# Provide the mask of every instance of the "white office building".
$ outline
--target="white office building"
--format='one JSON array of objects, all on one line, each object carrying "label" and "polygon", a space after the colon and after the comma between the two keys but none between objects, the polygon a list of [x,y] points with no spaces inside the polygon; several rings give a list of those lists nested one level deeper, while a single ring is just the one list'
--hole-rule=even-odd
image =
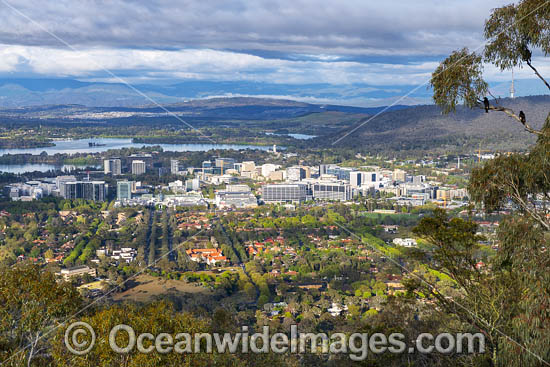
[{"label": "white office building", "polygon": [[252,208],[257,206],[257,200],[255,196],[251,193],[251,189],[246,185],[227,185],[225,190],[216,192],[215,200],[215,204],[221,208],[229,207],[242,208]]},{"label": "white office building", "polygon": [[365,176],[366,176],[365,172],[355,171],[351,172],[350,173],[350,185],[355,188],[357,188],[361,186],[365,181]]},{"label": "white office building", "polygon": [[268,164],[263,164],[261,167],[261,175],[264,177],[269,177],[270,174],[275,171],[279,169],[281,166],[279,165],[267,163]]},{"label": "white office building", "polygon": [[305,178],[306,178],[306,171],[303,167],[297,166],[293,166],[286,169],[287,177],[288,181],[300,181]]},{"label": "white office building", "polygon": [[107,174],[117,175],[121,175],[122,167],[121,160],[118,158],[114,158],[110,159],[105,159],[104,162],[104,173]]},{"label": "white office building", "polygon": [[133,175],[140,175],[145,173],[146,171],[146,163],[143,161],[139,160],[136,160],[132,161],[131,171]]},{"label": "white office building", "polygon": [[176,175],[178,175],[180,172],[180,162],[176,159],[171,159],[170,164],[171,162],[171,174]]},{"label": "white office building", "polygon": [[195,179],[186,180],[185,182],[186,190],[189,191],[198,191],[200,188],[200,180],[197,178],[193,178]]}]

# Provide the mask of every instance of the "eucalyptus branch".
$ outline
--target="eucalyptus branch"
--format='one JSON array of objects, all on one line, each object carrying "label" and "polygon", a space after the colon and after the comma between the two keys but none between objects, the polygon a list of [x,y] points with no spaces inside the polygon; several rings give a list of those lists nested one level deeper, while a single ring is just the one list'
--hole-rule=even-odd
[{"label": "eucalyptus branch", "polygon": [[550,89],[550,85],[542,76],[534,66],[532,65],[530,60],[526,61],[527,64],[534,72],[544,83],[548,89]]},{"label": "eucalyptus branch", "polygon": [[490,91],[488,88],[487,92],[495,101],[495,103],[498,107],[500,105],[499,102],[500,98],[495,97]]},{"label": "eucalyptus branch", "polygon": [[462,314],[465,319],[473,326],[477,328],[480,332],[484,334],[491,344],[493,344],[493,336],[491,333],[491,329],[495,329],[485,319],[480,316],[478,312],[474,311],[469,312],[464,310],[463,306],[457,307],[458,303],[455,301],[449,301],[446,296],[441,293],[437,292],[435,288],[429,288],[427,293],[438,300],[441,306],[449,313]]},{"label": "eucalyptus branch", "polygon": [[[524,126],[525,130],[531,133],[538,135],[544,135],[543,131],[532,128],[527,122],[523,122],[519,116],[515,114],[513,110],[512,109],[500,106],[489,106],[488,109],[492,111],[504,112],[506,114],[519,122]],[[480,108],[485,109],[485,107],[481,101],[477,104]]]},{"label": "eucalyptus branch", "polygon": [[550,225],[540,214],[536,209],[530,207],[530,206],[524,199],[518,189],[516,185],[514,184],[512,178],[509,183],[510,186],[513,190],[512,197],[521,208],[526,211],[528,215],[541,225],[547,230],[550,230]]}]

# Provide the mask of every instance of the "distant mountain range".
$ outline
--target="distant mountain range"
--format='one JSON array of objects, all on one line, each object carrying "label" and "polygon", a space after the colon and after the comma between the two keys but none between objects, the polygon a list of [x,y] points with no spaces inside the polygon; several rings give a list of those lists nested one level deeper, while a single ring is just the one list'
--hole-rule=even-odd
[{"label": "distant mountain range", "polygon": [[227,120],[233,119],[244,120],[287,119],[316,113],[339,112],[346,114],[372,115],[384,110],[393,111],[408,108],[409,106],[399,105],[388,107],[378,107],[368,108],[333,105],[317,105],[289,100],[277,99],[242,97],[233,97],[231,98],[214,98],[160,105],[147,105],[136,107],[126,107],[122,106],[110,107],[92,107],[76,104],[41,105],[21,107],[6,107],[0,108],[0,116],[15,118],[28,119],[36,118],[45,119],[96,120],[105,120],[117,118],[142,117],[148,118],[167,117],[172,113],[183,118],[192,118]]},{"label": "distant mountain range", "polygon": [[[282,84],[245,81],[187,81],[170,84],[134,84],[130,87],[122,83],[88,82],[65,78],[56,79],[38,78],[0,78],[0,107],[15,107],[57,104],[77,104],[89,107],[132,107],[150,104],[154,101],[161,104],[177,103],[195,99],[222,97],[246,97],[290,99],[317,104],[337,104],[361,106],[378,106],[392,103],[395,99],[407,92],[403,86],[374,87],[362,84],[342,85],[336,86],[322,83],[314,84]],[[429,102],[429,93],[423,91],[400,101],[403,106]]]},{"label": "distant mountain range", "polygon": [[[225,82],[193,82],[167,86],[141,86],[141,90],[156,96],[154,100],[164,102],[161,108],[148,100],[136,99],[136,94],[124,85],[118,84],[84,82],[68,79],[0,79],[0,122],[64,123],[87,123],[138,124],[148,126],[180,126],[182,122],[172,117],[172,113],[197,127],[220,127],[251,128],[268,131],[282,131],[315,135],[319,137],[306,142],[308,146],[329,147],[354,147],[361,150],[403,152],[469,152],[480,148],[495,151],[523,150],[536,139],[517,123],[502,113],[494,112],[487,114],[480,110],[470,110],[460,106],[454,114],[442,115],[439,107],[432,105],[377,107],[370,108],[345,106],[330,104],[314,104],[284,99],[240,97],[194,99],[187,100],[177,95],[186,94],[196,94],[215,86],[222,88]],[[501,104],[517,111],[526,111],[528,120],[535,127],[541,127],[550,111],[550,95],[500,99]],[[493,88],[493,92],[502,91],[497,95],[505,95],[509,84],[504,83]],[[357,127],[356,131],[334,145],[331,144]],[[370,121],[373,116],[381,111],[385,112]],[[523,88],[520,82],[516,90]],[[19,99],[21,104],[11,103]]]},{"label": "distant mountain range", "polygon": [[[401,105],[419,105],[431,103],[431,91],[427,88],[418,88],[409,96],[405,98],[400,97],[409,94],[413,86],[404,85],[375,86],[358,83],[342,85],[333,85],[324,83],[308,84],[283,84],[246,81],[213,81],[197,80],[177,81],[171,84],[151,84],[143,83],[133,84],[134,89],[122,83],[114,83],[81,81],[69,78],[0,78],[0,107],[19,107],[43,105],[77,104],[89,107],[134,107],[152,104],[151,100],[161,104],[181,103],[189,100],[220,97],[247,97],[295,100],[308,103],[368,107],[390,105],[396,102]],[[542,84],[537,80],[528,79],[515,81],[516,96],[538,95],[546,93]],[[490,84],[493,95],[504,97],[509,95],[510,81]]]}]

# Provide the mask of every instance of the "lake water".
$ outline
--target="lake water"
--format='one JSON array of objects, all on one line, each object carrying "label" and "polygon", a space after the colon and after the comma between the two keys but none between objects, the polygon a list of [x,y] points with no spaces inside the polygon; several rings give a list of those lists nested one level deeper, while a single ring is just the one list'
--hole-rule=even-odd
[{"label": "lake water", "polygon": [[[105,138],[103,139],[88,139],[64,140],[54,141],[56,146],[39,148],[5,149],[0,149],[0,155],[11,154],[27,154],[38,155],[45,151],[49,155],[53,155],[57,153],[65,153],[71,155],[77,153],[98,153],[106,151],[110,149],[135,148],[158,146],[162,147],[164,151],[182,152],[187,151],[208,151],[213,149],[234,150],[246,149],[267,150],[273,149],[269,146],[242,145],[238,144],[155,144],[133,143],[131,139],[113,138]],[[91,141],[104,145],[91,147],[87,144]]]},{"label": "lake water", "polygon": [[266,135],[270,135],[287,136],[300,140],[306,140],[311,139],[316,137],[317,136],[304,134],[294,133],[284,134],[270,133],[266,133]]},{"label": "lake water", "polygon": [[[227,150],[231,149],[236,150],[244,149],[271,150],[272,146],[263,146],[232,144],[155,144],[133,143],[131,139],[107,138],[101,139],[90,139],[62,140],[54,141],[55,146],[38,148],[4,149],[0,149],[0,156],[8,154],[27,154],[38,155],[45,151],[49,155],[54,155],[60,153],[65,153],[70,155],[78,153],[100,153],[110,149],[137,148],[156,146],[162,147],[164,151],[182,152],[187,151],[208,151],[214,149],[218,149]],[[0,172],[6,172],[18,174],[37,171],[42,172],[46,172],[52,170],[61,170],[68,173],[76,168],[85,168],[87,167],[70,165],[57,166],[50,164],[42,164],[30,163],[27,164],[0,165]],[[103,146],[89,147],[89,142],[94,142]]]},{"label": "lake water", "polygon": [[[50,164],[32,163],[27,164],[0,165],[0,172],[19,174],[38,171],[41,172],[45,172],[59,170],[63,172],[70,172],[76,169],[82,169],[87,168],[87,166],[65,165],[58,166]],[[96,169],[101,167],[97,166]]]}]

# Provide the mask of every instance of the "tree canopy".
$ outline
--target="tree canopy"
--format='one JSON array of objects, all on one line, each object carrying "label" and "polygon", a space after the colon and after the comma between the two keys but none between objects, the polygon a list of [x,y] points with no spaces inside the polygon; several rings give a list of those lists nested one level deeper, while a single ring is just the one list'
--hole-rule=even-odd
[{"label": "tree canopy", "polygon": [[475,169],[471,176],[468,188],[471,198],[479,210],[490,212],[504,209],[511,213],[504,216],[498,228],[498,249],[493,257],[486,258],[478,247],[477,227],[473,221],[449,218],[443,211],[436,211],[433,217],[422,219],[415,232],[436,247],[429,260],[436,269],[450,276],[459,286],[453,294],[442,293],[425,280],[411,277],[409,287],[433,296],[441,307],[465,324],[482,331],[486,336],[490,353],[486,362],[490,365],[525,366],[541,366],[550,364],[550,259],[547,254],[550,225],[548,209],[550,186],[549,168],[550,152],[550,114],[544,121],[529,121],[529,111],[514,111],[502,105],[500,100],[492,96],[483,77],[483,64],[489,63],[503,70],[528,66],[550,91],[550,85],[534,66],[532,56],[535,52],[546,57],[550,51],[550,2],[542,0],[523,0],[518,3],[495,9],[485,24],[486,45],[482,53],[472,52],[464,48],[451,54],[433,73],[431,83],[434,90],[434,101],[446,113],[453,111],[460,102],[471,108],[483,108],[489,113],[502,112],[504,118],[513,118],[523,125],[527,132],[537,135],[537,143],[525,153],[502,155]]}]

